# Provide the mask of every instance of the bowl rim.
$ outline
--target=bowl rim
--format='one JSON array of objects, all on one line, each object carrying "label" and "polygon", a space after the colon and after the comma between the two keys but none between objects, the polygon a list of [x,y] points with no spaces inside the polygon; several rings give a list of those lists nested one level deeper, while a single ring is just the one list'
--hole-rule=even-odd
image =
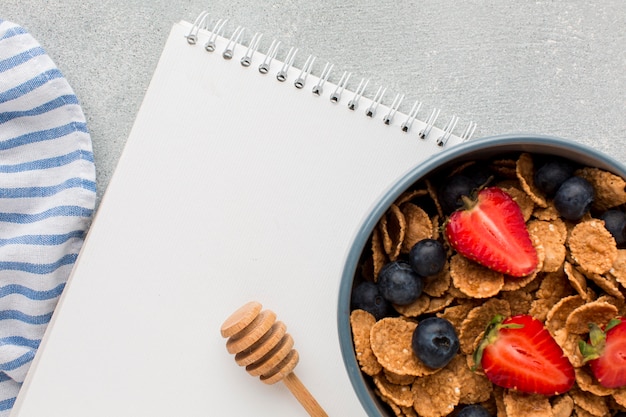
[{"label": "bowl rim", "polygon": [[582,143],[556,136],[520,133],[511,133],[480,138],[461,143],[453,146],[440,153],[434,155],[411,169],[390,186],[378,199],[361,223],[353,238],[345,259],[339,286],[337,317],[337,330],[343,362],[353,388],[367,415],[371,417],[380,417],[384,415],[381,404],[373,395],[357,362],[353,345],[349,320],[351,287],[356,269],[364,247],[378,221],[392,203],[406,189],[414,183],[443,166],[454,161],[459,162],[466,158],[469,159],[479,153],[493,156],[499,153],[514,152],[523,152],[555,154],[569,158],[581,163],[608,170],[626,179],[626,166],[605,153]]}]

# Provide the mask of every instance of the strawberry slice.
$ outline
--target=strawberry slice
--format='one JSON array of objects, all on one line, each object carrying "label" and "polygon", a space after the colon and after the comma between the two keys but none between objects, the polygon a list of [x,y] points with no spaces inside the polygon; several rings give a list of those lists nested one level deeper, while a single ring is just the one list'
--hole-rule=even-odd
[{"label": "strawberry slice", "polygon": [[564,355],[563,351],[540,321],[529,315],[518,315],[505,319],[499,314],[492,321],[487,328],[485,335],[474,354],[474,360],[476,365],[480,364],[487,378],[496,385],[526,393],[549,395],[561,394],[571,389],[575,381],[574,368]]},{"label": "strawberry slice", "polygon": [[594,376],[602,386],[609,388],[618,388],[626,385],[626,318],[617,318],[610,321],[603,330],[595,323],[590,324],[589,344],[581,340],[579,344],[580,351],[583,356],[585,363],[589,363],[590,368]]},{"label": "strawberry slice", "polygon": [[529,274],[535,270],[538,264],[538,257],[529,235],[520,207],[509,194],[497,187],[487,187],[478,192],[475,200],[463,197],[465,208],[455,211],[449,218],[445,226],[445,235],[451,247],[464,256],[490,269],[515,277],[521,277]]}]

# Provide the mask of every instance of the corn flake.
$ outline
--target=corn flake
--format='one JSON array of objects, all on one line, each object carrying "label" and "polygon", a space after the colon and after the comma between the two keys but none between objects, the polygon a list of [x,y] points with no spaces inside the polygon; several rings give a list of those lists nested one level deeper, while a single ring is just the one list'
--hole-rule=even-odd
[{"label": "corn flake", "polygon": [[417,379],[412,386],[412,390],[414,397],[413,407],[418,414],[423,417],[440,417],[445,416],[451,413],[459,402],[461,393],[460,383],[456,375],[451,370],[443,369],[432,375]]},{"label": "corn flake", "polygon": [[396,384],[389,382],[385,376],[379,374],[372,377],[375,385],[381,393],[384,396],[388,398],[398,406],[411,407],[413,404],[413,397],[410,386]]},{"label": "corn flake", "polygon": [[400,208],[393,203],[386,213],[382,218],[379,224],[379,228],[381,232],[382,242],[386,253],[392,261],[397,259],[400,254],[406,231],[406,220]]},{"label": "corn flake", "polygon": [[457,355],[447,366],[457,377],[459,381],[460,393],[459,404],[472,404],[484,402],[490,399],[493,389],[493,385],[485,376],[472,371],[468,365],[466,358],[462,355]]},{"label": "corn flake", "polygon": [[626,249],[618,249],[616,258],[609,272],[621,285],[622,287],[626,288]]},{"label": "corn flake", "polygon": [[620,291],[618,283],[616,278],[612,276],[608,273],[602,275],[593,273],[585,274],[589,280],[592,281],[602,290],[608,295],[615,298],[624,301],[624,294]]},{"label": "corn flake", "polygon": [[401,210],[405,218],[406,228],[402,244],[401,251],[404,253],[408,253],[413,246],[422,239],[431,238],[432,234],[433,226],[427,213],[420,207],[412,203],[406,203],[401,206]]},{"label": "corn flake", "polygon": [[390,383],[400,385],[411,385],[414,381],[416,377],[411,375],[399,375],[392,372],[388,370],[383,368],[383,372],[382,372],[384,376]]},{"label": "corn flake", "polygon": [[353,336],[353,341],[357,360],[362,371],[368,375],[372,376],[378,374],[382,369],[382,367],[373,353],[370,342],[370,334],[371,328],[376,322],[375,316],[363,310],[356,309],[351,312],[350,320]]},{"label": "corn flake", "polygon": [[396,199],[395,204],[396,206],[400,206],[404,203],[408,202],[414,199],[428,194],[428,191],[425,189],[412,189],[404,192]]},{"label": "corn flake", "polygon": [[453,325],[455,329],[459,329],[462,323],[467,317],[468,313],[478,305],[472,302],[468,302],[466,303],[460,304],[450,307],[445,308],[442,312],[437,313],[437,317],[443,318],[447,320]]},{"label": "corn flake", "polygon": [[549,332],[554,335],[556,331],[564,327],[567,319],[575,309],[585,304],[585,300],[579,295],[572,295],[563,298],[553,305],[546,315],[545,325]]},{"label": "corn flake", "polygon": [[588,392],[595,395],[604,397],[611,395],[614,391],[614,389],[605,387],[599,384],[599,382],[584,368],[575,368],[575,374],[577,385],[581,390]]},{"label": "corn flake", "polygon": [[487,298],[496,295],[502,288],[504,284],[504,275],[498,272],[491,270],[476,263],[468,259],[461,255],[457,254],[450,259],[450,274],[454,283],[455,287],[465,294],[475,298]]},{"label": "corn flake", "polygon": [[565,327],[568,332],[575,334],[584,334],[589,332],[589,323],[594,323],[602,327],[607,324],[610,320],[616,317],[618,313],[618,309],[614,305],[602,300],[597,300],[585,304],[573,310],[566,320]]},{"label": "corn flake", "polygon": [[512,179],[516,179],[516,161],[512,159],[502,159],[500,160],[494,160],[490,165],[490,169],[495,173],[497,173],[501,177]]},{"label": "corn flake", "polygon": [[522,153],[518,159],[516,165],[516,175],[519,180],[523,190],[527,193],[537,206],[542,207],[547,207],[547,202],[545,198],[542,194],[536,187],[534,183],[534,164],[531,155],[527,153]]},{"label": "corn flake", "polygon": [[394,401],[388,397],[384,395],[383,395],[381,391],[377,389],[374,390],[374,391],[380,399],[388,405],[396,417],[403,417],[403,413],[401,408],[397,405],[396,405]]},{"label": "corn flake", "polygon": [[579,343],[582,339],[580,335],[568,332],[566,328],[563,328],[556,330],[553,336],[555,341],[557,342],[572,365],[576,368],[581,367],[584,365],[582,356],[579,349]]},{"label": "corn flake", "polygon": [[386,254],[382,240],[382,236],[381,232],[379,228],[375,228],[373,231],[371,240],[373,279],[376,280],[380,271],[383,267],[388,261],[388,258]]},{"label": "corn flake", "polygon": [[564,297],[571,294],[571,290],[567,283],[568,281],[564,272],[562,269],[555,272],[545,274],[538,289],[535,294],[535,299],[532,304],[530,311],[530,314],[542,321],[545,321],[549,310]]},{"label": "corn flake", "polygon": [[570,284],[585,301],[591,301],[593,298],[587,290],[587,284],[586,277],[580,272],[569,262],[564,262],[564,269],[565,273],[568,278]]},{"label": "corn flake", "polygon": [[569,395],[565,394],[557,397],[553,400],[552,405],[552,412],[554,417],[570,417],[574,409],[574,401]]},{"label": "corn flake", "polygon": [[572,389],[569,393],[573,400],[575,405],[586,411],[592,415],[598,417],[602,417],[609,414],[609,409],[607,404],[605,398],[598,396],[593,395],[587,392],[576,389]]},{"label": "corn flake", "polygon": [[564,223],[562,221],[558,224],[551,222],[539,220],[533,220],[528,223],[528,228],[530,235],[539,241],[544,250],[545,255],[542,270],[544,272],[553,272],[557,271],[562,267],[566,254],[565,240],[566,236],[566,231]]},{"label": "corn flake", "polygon": [[554,205],[551,199],[550,201],[547,202],[547,206],[543,207],[535,206],[533,213],[533,217],[540,220],[550,221],[560,219],[559,214]]},{"label": "corn flake", "polygon": [[406,317],[417,317],[425,313],[429,307],[430,303],[430,298],[426,293],[422,293],[416,300],[409,304],[405,305],[393,305],[394,309],[401,314]]},{"label": "corn flake", "polygon": [[426,178],[425,182],[428,193],[435,205],[437,212],[438,216],[443,217],[444,217],[443,209],[442,208],[437,191],[433,183],[427,179]]},{"label": "corn flake", "polygon": [[423,292],[433,297],[439,297],[443,295],[447,292],[450,287],[451,282],[451,278],[449,264],[447,261],[442,270],[439,274],[424,278],[424,287]]},{"label": "corn flake", "polygon": [[615,240],[608,230],[604,226],[604,221],[596,219],[580,222],[572,230],[568,242],[569,247],[572,257],[583,270],[588,272],[600,274],[608,272],[617,258],[617,249]]},{"label": "corn flake", "polygon": [[413,407],[400,407],[403,413],[403,416],[401,417],[419,417],[419,416]]},{"label": "corn flake", "polygon": [[511,311],[511,315],[527,314],[530,312],[532,304],[534,299],[532,294],[525,289],[520,289],[512,291],[502,292],[497,297],[508,302],[510,306]]},{"label": "corn flake", "polygon": [[552,407],[547,396],[535,395],[521,393],[514,390],[507,390],[504,393],[503,399],[507,417],[527,417],[532,415],[534,417],[552,417]]}]

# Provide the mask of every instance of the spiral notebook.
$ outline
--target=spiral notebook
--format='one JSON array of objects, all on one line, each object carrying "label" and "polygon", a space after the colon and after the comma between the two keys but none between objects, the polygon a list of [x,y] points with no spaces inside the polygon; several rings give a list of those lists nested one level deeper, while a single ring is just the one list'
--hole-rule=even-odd
[{"label": "spiral notebook", "polygon": [[401,112],[402,95],[395,95],[310,57],[297,67],[297,50],[272,42],[202,13],[195,23],[182,22],[174,24],[117,168],[103,198],[76,265],[13,410],[13,417],[208,416],[214,415],[303,416],[307,414],[283,384],[265,385],[245,372],[227,351],[219,330],[223,320],[247,301],[256,300],[275,312],[293,338],[301,359],[294,372],[330,416],[359,416],[365,414],[351,386],[341,358],[336,325],[338,288],[344,260],[358,227],[378,198],[404,173],[431,156],[472,136],[474,123],[461,123],[456,116],[439,124],[437,110],[426,110],[418,103],[404,103],[411,111]]}]

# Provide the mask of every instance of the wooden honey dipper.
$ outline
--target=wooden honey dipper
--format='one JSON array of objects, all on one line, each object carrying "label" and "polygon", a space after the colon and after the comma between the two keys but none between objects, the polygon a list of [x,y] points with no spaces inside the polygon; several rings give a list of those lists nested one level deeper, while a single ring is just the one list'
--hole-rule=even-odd
[{"label": "wooden honey dipper", "polygon": [[294,342],[291,336],[287,333],[285,324],[276,320],[276,314],[269,310],[262,310],[262,304],[252,300],[241,307],[225,320],[221,327],[221,333],[224,338],[228,338],[226,345],[228,352],[235,355],[235,360],[238,365],[245,366],[248,373],[253,376],[259,376],[260,380],[267,384],[273,384],[281,380],[305,409],[313,417],[327,417],[326,413],[298,378],[292,371],[298,363],[299,357],[297,351],[293,349]]}]

